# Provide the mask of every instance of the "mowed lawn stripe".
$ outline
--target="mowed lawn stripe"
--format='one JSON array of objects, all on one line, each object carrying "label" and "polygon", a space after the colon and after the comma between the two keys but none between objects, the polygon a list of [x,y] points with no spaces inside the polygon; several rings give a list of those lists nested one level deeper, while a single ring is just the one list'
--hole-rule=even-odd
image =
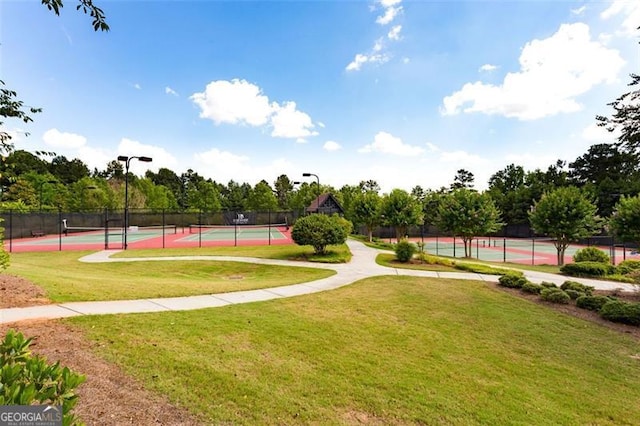
[{"label": "mowed lawn stripe", "polygon": [[299,423],[338,424],[358,422],[452,424],[635,424],[640,417],[639,342],[594,324],[570,317],[502,292],[485,283],[409,277],[375,277],[329,292],[273,301],[186,312],[75,318],[69,321],[84,328],[87,334],[98,342],[99,351],[151,387],[215,423],[228,422],[235,424],[283,424]]},{"label": "mowed lawn stripe", "polygon": [[173,297],[219,293],[266,288],[301,283],[321,279],[335,274],[335,271],[311,268],[265,265],[242,262],[212,261],[207,260],[195,261],[186,260],[159,262],[155,261],[143,262],[83,263],[77,260],[89,252],[58,252],[54,253],[20,253],[11,255],[11,264],[6,273],[24,277],[45,289],[48,298],[55,302],[112,300]]}]

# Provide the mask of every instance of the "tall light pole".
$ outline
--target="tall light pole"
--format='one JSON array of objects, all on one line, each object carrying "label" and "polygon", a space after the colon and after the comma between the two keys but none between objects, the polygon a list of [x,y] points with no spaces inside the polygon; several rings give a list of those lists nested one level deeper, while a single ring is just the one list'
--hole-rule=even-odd
[{"label": "tall light pole", "polygon": [[303,177],[309,177],[313,176],[316,178],[318,187],[317,205],[317,209],[316,213],[319,213],[320,202],[319,198],[320,194],[320,183],[318,175],[311,173],[303,173]]},{"label": "tall light pole", "polygon": [[151,162],[153,158],[144,156],[118,156],[117,159],[119,161],[125,162],[125,195],[124,218],[124,249],[126,250],[128,246],[127,239],[128,225],[129,227],[128,220],[129,215],[128,208],[128,178],[129,168],[131,160],[136,159],[142,162]]}]

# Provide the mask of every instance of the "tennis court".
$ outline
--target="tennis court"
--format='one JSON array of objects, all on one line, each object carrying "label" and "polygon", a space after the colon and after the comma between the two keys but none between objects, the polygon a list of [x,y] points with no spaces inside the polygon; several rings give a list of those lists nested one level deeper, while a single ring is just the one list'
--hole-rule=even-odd
[{"label": "tennis court", "polygon": [[[551,239],[543,238],[524,238],[520,239],[496,237],[482,237],[471,240],[471,256],[476,259],[495,262],[510,262],[534,265],[545,264],[557,265],[557,251]],[[464,257],[464,243],[460,238],[444,237],[433,237],[421,239],[413,239],[413,241],[424,241],[426,253],[451,257]],[[598,248],[608,254],[616,264],[626,259],[639,259],[637,251],[621,247],[602,246]],[[577,250],[587,246],[572,244],[565,251],[565,263],[573,262],[573,256]]]},{"label": "tennis court", "polygon": [[[289,227],[285,224],[266,225],[242,225],[232,226],[192,225],[185,227],[180,227],[173,225],[139,227],[135,226],[129,227],[126,233],[127,249],[156,248],[179,248],[217,246],[258,245],[285,244],[292,243]],[[10,252],[80,250],[123,249],[125,241],[124,228],[76,227],[68,227],[56,234],[5,241],[5,249]]]}]

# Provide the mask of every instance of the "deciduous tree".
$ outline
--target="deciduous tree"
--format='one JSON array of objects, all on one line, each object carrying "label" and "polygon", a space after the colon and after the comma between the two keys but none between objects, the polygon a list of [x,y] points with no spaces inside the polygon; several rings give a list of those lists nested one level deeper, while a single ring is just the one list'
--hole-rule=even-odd
[{"label": "deciduous tree", "polygon": [[570,243],[593,234],[600,224],[600,221],[596,214],[596,206],[577,187],[561,187],[545,194],[535,205],[529,216],[532,227],[536,233],[543,234],[553,238],[557,253],[557,265],[563,265],[565,251]]}]

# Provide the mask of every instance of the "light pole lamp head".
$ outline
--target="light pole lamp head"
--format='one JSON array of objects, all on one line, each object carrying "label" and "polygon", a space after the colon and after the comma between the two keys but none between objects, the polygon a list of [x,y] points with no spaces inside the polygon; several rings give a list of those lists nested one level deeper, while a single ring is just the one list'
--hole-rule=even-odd
[{"label": "light pole lamp head", "polygon": [[124,162],[128,161],[129,157],[127,156],[118,156],[117,159],[119,161],[124,161]]},{"label": "light pole lamp head", "polygon": [[137,158],[139,159],[138,160],[142,162],[152,162],[152,158],[151,157],[141,156]]},{"label": "light pole lamp head", "polygon": [[311,175],[311,173],[303,173],[303,175],[301,176],[306,177],[310,177]]}]

